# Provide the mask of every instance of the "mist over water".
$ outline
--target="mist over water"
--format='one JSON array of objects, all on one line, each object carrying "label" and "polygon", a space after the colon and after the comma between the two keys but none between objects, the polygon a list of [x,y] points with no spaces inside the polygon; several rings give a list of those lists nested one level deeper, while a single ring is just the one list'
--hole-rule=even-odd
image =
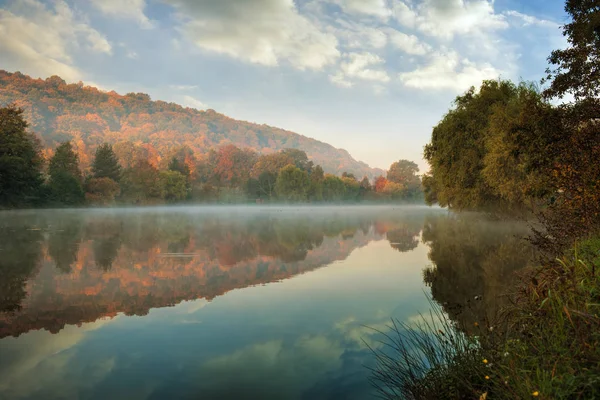
[{"label": "mist over water", "polygon": [[[321,206],[257,206],[228,206],[25,211],[0,212],[0,398],[124,398],[128,399],[165,398],[366,398],[373,392],[367,380],[372,356],[364,342],[376,346],[379,333],[364,326],[384,330],[391,318],[410,321],[429,308],[426,294],[431,294],[455,320],[467,324],[497,310],[514,271],[525,266],[531,254],[522,238],[527,230],[518,224],[488,221],[477,215],[458,217],[442,209],[414,206]],[[483,300],[472,302],[473,296],[482,296]]]}]

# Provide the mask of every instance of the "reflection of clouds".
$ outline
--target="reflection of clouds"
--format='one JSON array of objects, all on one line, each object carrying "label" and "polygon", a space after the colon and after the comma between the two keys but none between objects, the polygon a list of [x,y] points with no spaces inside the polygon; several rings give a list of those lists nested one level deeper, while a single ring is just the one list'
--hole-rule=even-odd
[{"label": "reflection of clouds", "polygon": [[[288,398],[310,388],[329,372],[334,371],[341,368],[344,349],[340,344],[324,336],[303,336],[290,345],[281,340],[274,340],[249,346],[228,355],[220,356],[208,361],[204,364],[200,375],[208,387],[202,389],[202,394],[207,398],[245,398],[251,392],[254,398]],[[269,384],[265,384],[265,379],[269,380]]]},{"label": "reflection of clouds", "polygon": [[[88,333],[100,328],[115,319],[102,319],[95,322],[84,324],[80,327],[68,326],[59,334],[55,335],[44,331],[32,331],[17,338],[7,338],[0,342],[0,352],[2,356],[0,360],[0,398],[26,397],[43,392],[45,397],[78,398],[78,385],[84,384],[89,387],[93,386],[100,381],[113,369],[115,362],[114,358],[98,359],[87,367],[85,371],[85,379],[73,379],[73,359],[76,355],[74,347],[84,340]],[[19,345],[15,346],[10,342],[19,340]]]}]

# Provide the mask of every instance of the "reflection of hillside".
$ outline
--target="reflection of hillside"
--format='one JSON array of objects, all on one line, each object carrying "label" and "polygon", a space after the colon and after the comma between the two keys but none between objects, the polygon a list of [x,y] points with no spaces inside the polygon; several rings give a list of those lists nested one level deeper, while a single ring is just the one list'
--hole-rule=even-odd
[{"label": "reflection of hillside", "polygon": [[425,283],[431,286],[432,296],[453,319],[469,326],[493,317],[507,299],[506,295],[510,290],[510,286],[514,281],[514,272],[526,266],[532,255],[532,250],[524,238],[527,233],[526,228],[520,224],[501,222],[488,222],[476,217],[463,216],[429,218],[423,229],[423,241],[430,246],[429,258],[434,265],[424,271]]},{"label": "reflection of hillside", "polygon": [[56,216],[47,213],[44,217],[21,217],[1,232],[0,243],[11,237],[19,240],[21,251],[27,251],[30,255],[23,264],[15,246],[14,258],[1,261],[3,284],[7,286],[2,298],[2,311],[21,310],[0,315],[0,337],[15,336],[33,329],[44,329],[57,333],[67,324],[79,324],[122,313],[129,315],[146,315],[151,308],[171,306],[183,301],[204,298],[209,300],[231,290],[286,279],[345,258],[355,249],[396,229],[406,229],[405,225],[390,218],[385,224],[377,223],[376,216],[332,215],[316,219],[263,216],[240,218],[217,216],[198,216],[180,213],[160,214],[86,215],[81,212]]}]

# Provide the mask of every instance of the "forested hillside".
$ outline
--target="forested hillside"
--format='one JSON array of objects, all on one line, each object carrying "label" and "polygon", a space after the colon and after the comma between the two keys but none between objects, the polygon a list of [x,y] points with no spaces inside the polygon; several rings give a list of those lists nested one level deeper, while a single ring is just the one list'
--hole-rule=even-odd
[{"label": "forested hillside", "polygon": [[189,147],[198,159],[204,158],[210,150],[229,144],[250,148],[262,154],[272,153],[287,148],[293,148],[305,151],[311,161],[323,167],[324,171],[338,175],[346,171],[360,177],[365,176],[372,178],[384,174],[382,170],[370,168],[367,164],[354,160],[346,150],[337,149],[330,145],[286,130],[232,119],[213,110],[201,111],[162,101],[152,101],[147,94],[139,93],[118,94],[114,91],[106,92],[80,84],[68,84],[56,75],[46,79],[33,79],[19,72],[11,73],[0,69],[0,105],[14,103],[23,109],[31,130],[40,136],[46,153],[50,153],[60,142],[71,141],[79,158],[80,164],[84,172],[89,170],[96,147],[105,142],[112,144],[127,141],[147,149],[153,163],[157,165],[176,149],[185,146]]}]

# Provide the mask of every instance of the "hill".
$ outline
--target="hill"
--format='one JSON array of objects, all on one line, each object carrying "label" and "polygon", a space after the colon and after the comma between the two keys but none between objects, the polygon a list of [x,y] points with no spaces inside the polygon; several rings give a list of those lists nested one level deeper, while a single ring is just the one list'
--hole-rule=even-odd
[{"label": "hill", "polygon": [[19,72],[11,73],[0,69],[0,105],[14,103],[23,108],[31,129],[40,136],[47,153],[61,142],[71,140],[79,155],[82,168],[88,169],[96,147],[104,142],[113,143],[128,141],[148,147],[151,153],[156,153],[159,160],[173,149],[183,145],[189,146],[198,158],[203,158],[211,148],[216,148],[229,144],[253,149],[262,154],[272,153],[288,147],[303,150],[315,164],[320,164],[326,172],[337,174],[347,171],[359,177],[365,175],[371,178],[383,174],[383,170],[371,168],[366,164],[355,160],[345,149],[338,149],[326,143],[283,129],[232,119],[211,109],[202,111],[162,101],[152,101],[149,95],[142,93],[131,93],[121,95],[113,91],[107,93],[83,84],[68,84],[59,77],[53,76],[46,79],[34,79]]}]

